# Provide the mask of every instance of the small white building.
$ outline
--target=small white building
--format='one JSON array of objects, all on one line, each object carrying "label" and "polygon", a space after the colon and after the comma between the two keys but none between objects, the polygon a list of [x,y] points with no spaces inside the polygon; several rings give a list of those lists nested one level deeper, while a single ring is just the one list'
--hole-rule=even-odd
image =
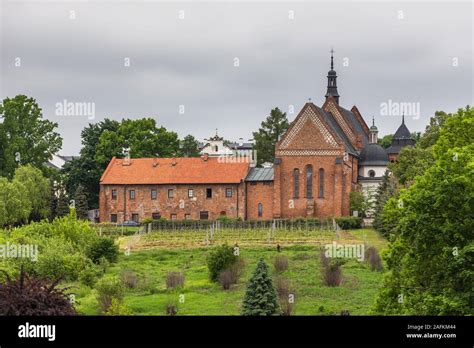
[{"label": "small white building", "polygon": [[232,156],[234,152],[231,148],[224,143],[224,137],[219,137],[216,129],[216,134],[208,139],[204,139],[205,141],[201,150],[201,154],[207,154],[211,157],[228,156]]}]

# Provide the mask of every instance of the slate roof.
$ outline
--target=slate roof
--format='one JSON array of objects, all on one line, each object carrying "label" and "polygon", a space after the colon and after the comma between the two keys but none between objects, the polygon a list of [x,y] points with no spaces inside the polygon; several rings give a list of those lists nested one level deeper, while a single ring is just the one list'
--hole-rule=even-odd
[{"label": "slate roof", "polygon": [[389,163],[389,158],[387,153],[385,149],[381,146],[375,143],[368,143],[365,147],[361,152],[360,156],[359,165],[371,166],[385,166]]},{"label": "slate roof", "polygon": [[256,168],[252,168],[245,179],[245,181],[273,181],[274,179],[274,168],[258,168],[254,167]]},{"label": "slate roof", "polygon": [[120,159],[113,157],[107,168],[104,172],[100,180],[100,184],[221,184],[240,183],[247,175],[249,168],[249,163],[236,163],[223,161],[219,158],[213,157],[208,157],[207,161],[202,158],[142,158],[130,159],[130,164],[124,164],[124,159]]}]

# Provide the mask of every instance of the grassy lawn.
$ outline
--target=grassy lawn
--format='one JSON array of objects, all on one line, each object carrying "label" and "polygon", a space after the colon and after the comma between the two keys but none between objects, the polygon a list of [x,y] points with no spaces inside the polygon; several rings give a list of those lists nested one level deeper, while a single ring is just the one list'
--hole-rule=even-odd
[{"label": "grassy lawn", "polygon": [[[383,272],[372,272],[365,263],[352,259],[343,266],[344,283],[338,287],[327,287],[322,282],[319,257],[319,245],[332,242],[356,244],[366,242],[368,246],[375,246],[380,251],[386,247],[386,242],[374,230],[366,230],[345,231],[340,234],[339,239],[335,239],[334,232],[321,234],[317,244],[307,243],[303,245],[282,242],[283,247],[279,254],[276,249],[276,244],[268,245],[240,243],[240,254],[245,260],[245,271],[239,282],[229,290],[221,290],[219,284],[210,282],[205,258],[213,244],[220,244],[215,239],[209,247],[204,247],[194,244],[190,247],[132,249],[129,255],[121,254],[119,261],[107,270],[107,275],[119,275],[124,270],[133,270],[139,279],[138,287],[126,290],[124,304],[136,315],[165,315],[165,305],[171,298],[178,299],[179,295],[184,295],[184,303],[178,303],[178,315],[239,315],[241,303],[245,292],[246,285],[260,257],[264,258],[275,276],[273,262],[276,255],[286,255],[289,260],[289,268],[280,275],[289,280],[295,293],[295,315],[323,315],[338,314],[343,310],[349,310],[351,315],[370,315],[370,309],[382,280]],[[75,282],[70,290],[76,294],[76,307],[80,314],[93,315],[99,314],[95,290]],[[166,290],[165,283],[167,272],[177,271],[185,273],[185,285],[183,290],[173,293]]]}]

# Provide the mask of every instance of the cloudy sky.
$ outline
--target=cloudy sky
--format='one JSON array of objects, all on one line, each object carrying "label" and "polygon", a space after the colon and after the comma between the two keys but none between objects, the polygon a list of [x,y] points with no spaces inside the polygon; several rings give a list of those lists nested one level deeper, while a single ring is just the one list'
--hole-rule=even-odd
[{"label": "cloudy sky", "polygon": [[[227,140],[249,139],[272,108],[278,106],[293,120],[304,103],[310,98],[318,105],[323,105],[329,66],[329,50],[334,47],[341,106],[349,108],[355,103],[368,123],[374,115],[381,134],[393,133],[400,123],[402,103],[413,107],[405,120],[410,130],[422,131],[435,110],[453,111],[473,102],[473,6],[471,1],[404,2],[288,1],[262,1],[251,3],[245,1],[179,2],[147,1],[16,1],[1,0],[1,98],[24,94],[34,97],[43,109],[44,117],[58,123],[64,140],[62,154],[75,155],[80,151],[80,130],[90,122],[97,122],[107,117],[115,119],[153,117],[157,123],[177,132],[182,137],[190,133],[200,140],[214,134],[216,127]],[[90,109],[69,115],[58,108],[57,103],[88,103]]]}]

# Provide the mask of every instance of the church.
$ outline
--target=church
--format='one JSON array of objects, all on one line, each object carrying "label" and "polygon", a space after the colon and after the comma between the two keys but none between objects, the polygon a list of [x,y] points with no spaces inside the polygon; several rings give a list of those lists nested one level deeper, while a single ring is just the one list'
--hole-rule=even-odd
[{"label": "church", "polygon": [[[229,161],[229,154],[215,142],[221,140],[217,135],[207,143],[201,157],[195,158],[113,158],[100,179],[100,222],[119,222],[163,218],[174,220],[216,219],[220,216],[250,220],[260,220],[304,218],[324,218],[350,215],[350,193],[354,191],[373,192],[380,183],[390,161],[394,162],[403,146],[413,146],[414,142],[404,120],[393,137],[391,146],[386,150],[377,143],[378,130],[373,119],[370,129],[356,106],[347,109],[341,106],[332,52],[330,67],[327,77],[327,91],[324,104],[320,106],[308,101],[275,146],[275,159],[273,165],[257,168],[251,161]],[[226,160],[217,155],[223,149]]]}]

